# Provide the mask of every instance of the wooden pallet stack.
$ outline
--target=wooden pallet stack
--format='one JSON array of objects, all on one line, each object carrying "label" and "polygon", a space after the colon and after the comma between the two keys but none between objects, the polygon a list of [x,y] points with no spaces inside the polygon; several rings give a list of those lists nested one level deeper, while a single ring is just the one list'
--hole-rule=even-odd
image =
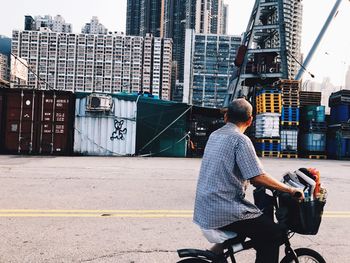
[{"label": "wooden pallet stack", "polygon": [[297,158],[298,154],[297,150],[299,118],[300,112],[299,113],[300,99],[299,95],[301,82],[300,81],[292,80],[281,80],[273,84],[277,89],[281,91],[282,97],[282,108],[280,125],[281,145],[281,149],[280,158]]},{"label": "wooden pallet stack", "polygon": [[341,90],[330,95],[329,102],[329,106],[331,107],[330,124],[328,127],[327,142],[327,154],[330,158],[339,159],[350,159],[350,90]]},{"label": "wooden pallet stack", "polygon": [[298,147],[299,155],[306,158],[317,159],[326,159],[326,139],[327,125],[325,121],[325,107],[321,105],[321,92],[313,92],[301,91],[300,94],[300,130],[298,138]]},{"label": "wooden pallet stack", "polygon": [[280,116],[282,111],[282,96],[281,91],[271,86],[269,87],[264,87],[258,90],[256,94],[256,108],[255,131],[255,144],[256,150],[258,155],[262,157],[279,157],[281,147],[279,127]]},{"label": "wooden pallet stack", "polygon": [[321,92],[314,92],[304,91],[300,91],[300,105],[301,107],[310,105],[313,106],[320,106],[321,104],[321,96],[322,96]]}]

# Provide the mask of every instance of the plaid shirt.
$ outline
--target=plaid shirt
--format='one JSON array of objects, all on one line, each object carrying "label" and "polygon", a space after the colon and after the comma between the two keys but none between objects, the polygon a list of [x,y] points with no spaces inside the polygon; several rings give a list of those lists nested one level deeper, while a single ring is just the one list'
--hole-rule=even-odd
[{"label": "plaid shirt", "polygon": [[248,185],[248,180],[265,172],[257,156],[253,145],[250,139],[245,135],[240,132],[237,126],[231,123],[227,123],[226,125],[211,134],[207,143],[202,161],[197,187],[194,212],[194,222],[204,229],[216,229],[230,224],[236,221],[255,218],[262,214],[259,209],[245,198],[245,192]]}]

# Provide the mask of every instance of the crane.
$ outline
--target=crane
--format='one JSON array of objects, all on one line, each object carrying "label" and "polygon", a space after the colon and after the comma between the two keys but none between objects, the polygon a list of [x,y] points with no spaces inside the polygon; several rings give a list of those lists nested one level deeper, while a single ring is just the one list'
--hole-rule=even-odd
[{"label": "crane", "polygon": [[[259,86],[272,84],[276,81],[282,79],[291,79],[295,76],[295,80],[300,80],[330,24],[342,0],[337,0],[303,64],[301,64],[293,54],[293,48],[289,38],[293,37],[290,31],[295,22],[290,17],[290,12],[296,12],[289,7],[292,7],[301,10],[301,0],[293,0],[289,1],[283,0],[256,0],[250,17],[246,31],[243,36],[242,44],[238,50],[235,62],[236,67],[232,74],[225,102],[225,106],[233,99],[243,96],[249,98],[253,95],[256,87]],[[293,73],[290,67],[292,60],[300,66],[299,70],[297,74]],[[286,31],[290,35],[286,38]]]}]

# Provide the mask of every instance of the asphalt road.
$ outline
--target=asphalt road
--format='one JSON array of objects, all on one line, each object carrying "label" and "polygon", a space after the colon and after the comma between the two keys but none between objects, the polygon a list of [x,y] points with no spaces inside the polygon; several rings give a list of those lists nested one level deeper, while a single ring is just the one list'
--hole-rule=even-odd
[{"label": "asphalt road", "polygon": [[[0,156],[0,262],[154,262],[158,263],[175,262],[178,258],[175,250],[186,247],[206,249],[210,246],[192,222],[192,213],[196,183],[201,159],[82,157],[46,157]],[[318,235],[314,236],[295,235],[291,240],[294,247],[309,247],[318,251],[330,262],[350,262],[350,162],[326,160],[263,159],[266,171],[279,179],[283,172],[301,167],[315,167],[320,170],[323,184],[329,193],[324,216]],[[238,262],[245,263],[254,262],[254,251],[247,251],[237,255]]]}]

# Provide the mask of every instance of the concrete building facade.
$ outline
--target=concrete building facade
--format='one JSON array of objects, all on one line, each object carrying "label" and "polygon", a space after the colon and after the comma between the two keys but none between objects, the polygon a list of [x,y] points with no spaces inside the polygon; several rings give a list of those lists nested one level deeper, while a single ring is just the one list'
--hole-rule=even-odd
[{"label": "concrete building facade", "polygon": [[300,66],[296,60],[302,63],[301,44],[302,22],[303,6],[302,1],[298,0],[285,0],[284,3],[284,18],[286,34],[286,48],[290,54],[287,55],[288,65],[288,75],[290,78],[294,78],[298,72],[300,68]]},{"label": "concrete building facade", "polygon": [[126,31],[127,36],[128,35],[145,36],[149,33],[157,37],[161,37],[161,23],[164,13],[163,9],[165,0],[128,0],[127,3]]},{"label": "concrete building facade", "polygon": [[9,65],[8,56],[4,54],[0,53],[0,81],[6,82],[9,81]]},{"label": "concrete building facade", "polygon": [[90,22],[85,24],[83,27],[81,31],[81,33],[86,34],[106,34],[108,33],[108,29],[102,24],[101,24],[96,16],[93,16]]},{"label": "concrete building facade", "polygon": [[194,30],[186,29],[186,35],[185,58],[185,66],[184,87],[183,102],[198,106],[215,108],[219,108],[223,107],[224,102],[227,92],[228,86],[232,72],[237,50],[241,43],[241,36],[235,36],[212,34],[197,34]]},{"label": "concrete building facade", "polygon": [[173,45],[172,49],[173,73],[174,77],[172,83],[172,100],[178,101],[182,101],[183,93],[184,71],[184,53],[186,28],[195,29],[197,33],[221,33],[226,26],[224,16],[224,9],[223,0],[128,0],[127,4],[126,35],[135,35],[144,36],[148,33],[152,33],[155,37],[173,38]]},{"label": "concrete building facade", "polygon": [[[127,36],[120,34],[97,35],[93,34],[70,34],[50,32],[30,31],[18,31],[13,31],[12,51],[15,55],[27,60],[33,72],[28,72],[28,88],[68,90],[75,92],[92,92],[111,93],[126,92],[131,93],[146,92],[153,93],[160,98],[169,99],[171,74],[171,51],[172,41],[168,39],[157,39],[149,36],[150,40],[137,36]],[[147,53],[147,48],[152,53]]]},{"label": "concrete building facade", "polygon": [[34,30],[39,31],[43,28],[46,28],[54,32],[72,33],[72,26],[70,23],[66,23],[64,18],[60,15],[56,15],[53,19],[51,15],[47,15],[43,16],[35,16],[34,18],[30,16],[25,16],[25,30]]}]

